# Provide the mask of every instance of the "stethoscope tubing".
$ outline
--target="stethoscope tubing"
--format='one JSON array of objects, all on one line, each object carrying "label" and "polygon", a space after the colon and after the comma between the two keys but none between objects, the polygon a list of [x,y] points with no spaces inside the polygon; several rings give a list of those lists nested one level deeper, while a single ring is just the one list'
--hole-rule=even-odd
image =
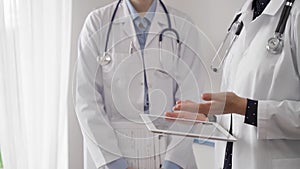
[{"label": "stethoscope tubing", "polygon": [[[243,13],[239,13],[235,18],[228,29],[227,33],[223,41],[217,51],[216,54],[211,63],[211,68],[214,72],[218,72],[224,63],[225,59],[226,59],[228,54],[234,43],[240,34],[243,28],[243,22],[239,21],[238,21],[242,14]],[[286,0],[286,2],[282,12],[277,26],[275,32],[274,36],[269,39],[266,47],[268,52],[272,53],[273,54],[277,54],[281,53],[284,45],[284,41],[283,41],[282,37],[286,28],[287,22],[292,8],[295,0]],[[220,64],[219,65],[215,67],[214,63],[219,56],[219,54],[224,45],[225,42],[229,36],[231,29],[232,31],[232,26],[237,22],[242,23],[242,25],[239,25],[237,30],[233,39],[228,49],[226,50],[225,55],[221,60]],[[270,43],[274,42],[274,38],[278,42],[275,46],[270,44]]]},{"label": "stethoscope tubing", "polygon": [[[97,57],[97,61],[102,65],[108,64],[110,62],[112,58],[108,55],[108,45],[112,28],[113,23],[115,19],[116,14],[120,5],[122,1],[123,0],[119,0],[115,8],[111,19],[106,37],[106,39],[104,51],[103,55],[101,57],[99,56]],[[165,12],[167,18],[168,24],[168,28],[162,30],[159,36],[159,41],[160,47],[162,46],[161,44],[163,40],[164,35],[166,32],[170,32],[174,33],[177,39],[176,40],[179,47],[180,45],[180,37],[178,32],[174,29],[172,27],[171,19],[168,11],[162,0],[159,0],[160,3],[162,7]],[[131,51],[131,46],[130,49]],[[180,50],[179,48],[178,50]],[[129,52],[131,52],[130,50]]]},{"label": "stethoscope tubing", "polygon": [[230,33],[230,30],[227,33],[225,37],[217,51],[216,54],[213,59],[211,63],[211,70],[212,68],[213,72],[217,72],[221,69],[223,64],[224,64],[225,60],[227,57],[229,53],[235,42],[239,36],[244,26],[243,22],[238,22],[238,20],[241,15],[239,13],[238,17],[239,15],[238,19],[237,16],[234,20],[236,21],[229,27],[231,27],[230,29],[231,29],[235,22],[236,24],[237,22],[237,29],[234,36],[229,45],[228,50],[227,48],[224,55],[225,56],[221,58],[221,62],[216,66],[214,66],[214,62],[220,57],[220,52],[223,48],[225,44],[225,43],[229,37]]},{"label": "stethoscope tubing", "polygon": [[108,45],[109,41],[112,28],[113,23],[115,19],[116,14],[120,5],[122,1],[123,0],[119,0],[114,10],[109,26],[108,31],[106,37],[105,49],[104,51],[105,53],[108,52]]},{"label": "stethoscope tubing", "polygon": [[282,13],[281,17],[280,18],[279,23],[277,27],[275,32],[281,34],[283,34],[285,30],[288,19],[292,8],[293,4],[295,0],[287,0],[283,10]]}]

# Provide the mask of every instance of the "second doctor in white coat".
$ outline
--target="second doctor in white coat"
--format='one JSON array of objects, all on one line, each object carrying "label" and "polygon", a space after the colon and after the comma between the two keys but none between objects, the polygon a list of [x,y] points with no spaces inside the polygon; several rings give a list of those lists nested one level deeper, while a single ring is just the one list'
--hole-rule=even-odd
[{"label": "second doctor in white coat", "polygon": [[[232,152],[226,156],[226,142],[217,142],[216,147],[216,160],[215,167],[218,169],[222,168],[243,169],[299,169],[300,165],[300,2],[296,0],[290,14],[283,37],[285,44],[283,51],[279,54],[271,54],[265,49],[269,38],[273,36],[283,8],[286,0],[271,0],[259,17],[253,20],[253,0],[247,0],[241,11],[241,19],[245,26],[239,38],[232,48],[225,62],[221,90],[226,93],[205,93],[201,97],[208,102],[199,104],[187,101],[179,102],[173,109],[183,110],[191,112],[198,111],[197,119],[204,120],[203,114],[214,113],[224,113],[224,115],[217,115],[217,122],[230,131],[231,114],[232,112],[232,133],[238,140],[232,144],[233,146]],[[181,114],[168,112],[166,116],[189,118],[194,118],[193,114],[185,112]],[[233,161],[228,163],[231,155]]]},{"label": "second doctor in white coat", "polygon": [[[102,55],[112,14],[116,7],[117,2],[96,10],[88,16],[80,36],[76,92],[76,109],[84,140],[85,169],[94,169],[103,167],[117,160],[126,159],[128,166],[134,169],[152,169],[159,168],[161,163],[165,160],[170,161],[183,168],[195,168],[193,157],[191,146],[191,139],[173,138],[167,142],[168,148],[164,159],[159,161],[163,150],[154,151],[151,147],[156,148],[162,146],[151,133],[147,133],[147,130],[139,129],[144,127],[140,122],[139,114],[144,112],[144,93],[145,83],[147,83],[150,103],[149,113],[159,115],[171,109],[177,99],[189,99],[197,101],[200,91],[199,80],[203,72],[200,60],[193,47],[197,45],[197,32],[186,16],[174,9],[167,7],[171,17],[172,28],[179,32],[182,44],[179,56],[177,56],[177,42],[173,35],[168,34],[164,37],[161,52],[159,48],[158,37],[161,31],[168,27],[167,17],[161,5],[157,0],[156,12],[152,20],[144,50],[140,51],[140,45],[138,41],[132,19],[125,0],[118,7],[115,20],[113,23],[109,41],[109,51],[112,61],[105,65],[100,65],[97,61],[97,56]],[[147,82],[144,78],[144,70],[146,70]],[[136,158],[135,163],[129,160]]]}]

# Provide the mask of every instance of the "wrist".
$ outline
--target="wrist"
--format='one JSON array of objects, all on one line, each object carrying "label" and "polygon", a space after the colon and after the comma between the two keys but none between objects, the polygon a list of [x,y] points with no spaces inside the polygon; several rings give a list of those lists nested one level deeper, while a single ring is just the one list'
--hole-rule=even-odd
[{"label": "wrist", "polygon": [[245,115],[247,106],[247,99],[245,98],[239,97],[239,101],[238,101],[236,106],[238,107],[236,109],[238,110],[236,112],[241,115]]}]

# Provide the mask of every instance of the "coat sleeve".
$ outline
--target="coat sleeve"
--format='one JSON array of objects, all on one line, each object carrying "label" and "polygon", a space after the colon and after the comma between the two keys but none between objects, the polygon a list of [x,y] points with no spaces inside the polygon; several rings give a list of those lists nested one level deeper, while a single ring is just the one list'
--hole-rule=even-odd
[{"label": "coat sleeve", "polygon": [[[201,57],[199,53],[199,46],[198,32],[196,28],[192,22],[188,19],[180,18],[184,23],[178,25],[185,25],[180,28],[176,28],[180,35],[182,43],[179,61],[177,65],[176,77],[177,85],[177,89],[175,92],[175,100],[191,100],[196,102],[200,102],[200,94],[203,92],[204,76],[201,75],[205,72],[202,68],[201,61]],[[188,137],[184,138],[182,137],[172,136],[168,149],[165,160],[170,161],[178,165],[183,168],[196,168],[194,155],[193,154],[192,143],[193,145],[193,139]]]},{"label": "coat sleeve", "polygon": [[101,20],[98,13],[97,15],[95,11],[88,16],[84,25],[79,39],[78,48],[78,59],[76,79],[77,84],[76,85],[76,112],[83,135],[85,146],[90,154],[97,168],[99,168],[106,164],[118,159],[121,157],[121,153],[118,147],[117,139],[114,131],[111,125],[105,110],[103,95],[103,84],[101,68],[99,64],[97,63],[96,58],[99,54],[99,49],[101,37]]},{"label": "coat sleeve", "polygon": [[[258,139],[283,139],[296,140],[300,140],[300,100],[294,100],[272,101],[269,100],[265,101],[259,101],[258,108]],[[295,69],[300,81],[300,70],[299,72],[300,64],[300,15],[299,4],[296,4],[299,6],[295,6],[295,10],[292,14],[292,29],[291,34],[292,54],[294,58],[294,63]],[[288,90],[287,88],[282,90]],[[294,94],[299,94],[298,92]]]}]

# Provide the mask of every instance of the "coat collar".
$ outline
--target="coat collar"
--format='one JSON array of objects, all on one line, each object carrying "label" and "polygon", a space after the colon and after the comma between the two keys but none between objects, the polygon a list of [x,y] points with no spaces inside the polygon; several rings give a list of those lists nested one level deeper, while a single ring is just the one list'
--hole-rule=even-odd
[{"label": "coat collar", "polygon": [[274,16],[279,10],[282,6],[285,1],[286,0],[271,0],[265,9],[262,14],[264,14]]},{"label": "coat collar", "polygon": [[[279,10],[282,6],[284,4],[285,0],[271,0],[263,12],[262,15],[269,15],[274,16]],[[252,6],[253,0],[248,0],[242,8],[240,12],[241,13],[243,13],[247,11],[252,11]]]},{"label": "coat collar", "polygon": [[[254,23],[253,20],[253,11],[252,6],[253,0],[247,0],[245,4],[243,5],[241,9],[237,14],[242,14],[239,20],[244,22],[245,28],[251,23]],[[259,23],[258,22],[260,19],[261,21],[262,16],[273,16],[277,14],[280,10],[285,0],[271,0],[261,15],[256,20],[255,18],[255,23]]]},{"label": "coat collar", "polygon": [[161,33],[163,29],[167,28],[168,24],[166,23],[168,23],[166,14],[164,10],[159,2],[157,2],[156,11],[156,12],[152,21],[151,26],[149,30],[149,31],[145,47],[146,47]]},{"label": "coat collar", "polygon": [[[126,36],[133,39],[133,44],[135,48],[140,49],[140,46],[136,36],[134,25],[131,17],[130,12],[126,4],[125,0],[123,0],[118,9],[115,20],[113,24],[113,26],[120,25],[123,27],[122,30]],[[165,12],[159,2],[157,2],[156,8],[156,12],[152,21],[147,40],[145,47],[146,48],[153,39],[158,36],[163,29],[167,28],[167,20]]]}]

